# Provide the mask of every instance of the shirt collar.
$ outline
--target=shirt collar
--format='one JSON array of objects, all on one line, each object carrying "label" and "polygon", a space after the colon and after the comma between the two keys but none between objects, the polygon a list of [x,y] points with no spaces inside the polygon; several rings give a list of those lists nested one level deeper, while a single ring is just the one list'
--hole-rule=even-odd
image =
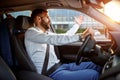
[{"label": "shirt collar", "polygon": [[50,31],[50,29],[49,29],[45,32],[43,32],[40,28],[36,27],[33,28],[35,28],[39,31],[43,33],[49,33]]}]

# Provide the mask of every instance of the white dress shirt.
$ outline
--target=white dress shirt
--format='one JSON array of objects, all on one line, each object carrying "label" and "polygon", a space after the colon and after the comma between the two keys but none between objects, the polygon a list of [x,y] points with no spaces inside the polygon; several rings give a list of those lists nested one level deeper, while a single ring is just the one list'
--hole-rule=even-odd
[{"label": "white dress shirt", "polygon": [[47,45],[48,44],[50,45],[49,56],[48,69],[56,63],[60,62],[59,61],[56,56],[54,49],[54,46],[52,45],[64,45],[70,43],[76,42],[80,40],[80,36],[78,35],[74,35],[77,31],[79,29],[79,25],[78,24],[74,24],[76,25],[72,25],[74,26],[64,34],[59,34],[53,33],[49,31],[48,30],[45,34],[40,28],[36,27],[32,27],[27,30],[25,34],[25,44],[27,52],[34,64],[37,70],[37,72],[41,74],[42,69],[45,57]]}]

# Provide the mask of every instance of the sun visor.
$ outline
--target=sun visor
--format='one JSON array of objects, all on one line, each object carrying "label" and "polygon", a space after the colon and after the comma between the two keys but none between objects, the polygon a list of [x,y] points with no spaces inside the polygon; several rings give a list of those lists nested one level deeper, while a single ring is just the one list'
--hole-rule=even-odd
[{"label": "sun visor", "polygon": [[82,8],[82,0],[64,0],[64,4],[66,1],[68,5],[74,8]]}]

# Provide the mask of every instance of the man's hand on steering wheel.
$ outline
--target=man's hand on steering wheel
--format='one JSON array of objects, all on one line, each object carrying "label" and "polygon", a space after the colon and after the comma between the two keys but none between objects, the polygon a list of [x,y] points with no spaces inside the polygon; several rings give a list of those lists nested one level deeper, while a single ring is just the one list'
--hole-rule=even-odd
[{"label": "man's hand on steering wheel", "polygon": [[82,38],[84,38],[88,35],[91,34],[92,38],[94,35],[94,31],[95,33],[94,29],[90,28],[87,28],[82,34]]},{"label": "man's hand on steering wheel", "polygon": [[90,34],[86,35],[86,36],[84,40],[82,45],[81,45],[79,50],[78,51],[76,63],[78,66],[80,64],[82,60],[82,56],[87,53],[88,53],[93,49],[95,45],[95,41],[92,35]]}]

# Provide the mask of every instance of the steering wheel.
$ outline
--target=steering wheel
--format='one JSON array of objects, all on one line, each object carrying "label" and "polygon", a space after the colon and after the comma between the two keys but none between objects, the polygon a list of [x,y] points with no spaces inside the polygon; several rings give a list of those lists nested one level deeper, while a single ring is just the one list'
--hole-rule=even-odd
[{"label": "steering wheel", "polygon": [[85,54],[91,53],[89,52],[94,48],[95,44],[95,41],[91,34],[88,34],[85,38],[85,40],[84,40],[82,45],[81,45],[79,50],[78,50],[76,62],[76,65],[79,65],[81,62],[83,57],[81,57]]}]

